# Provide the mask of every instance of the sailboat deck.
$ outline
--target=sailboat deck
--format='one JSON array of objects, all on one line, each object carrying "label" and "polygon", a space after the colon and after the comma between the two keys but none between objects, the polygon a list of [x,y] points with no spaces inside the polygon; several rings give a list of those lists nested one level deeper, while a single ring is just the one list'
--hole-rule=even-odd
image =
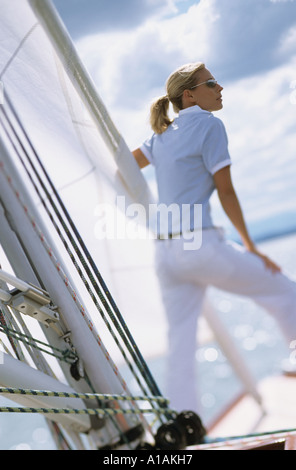
[{"label": "sailboat deck", "polygon": [[[280,441],[283,442],[283,447],[291,447],[295,450],[293,433],[296,437],[296,408],[295,404],[296,396],[296,376],[281,375],[266,378],[258,384],[258,390],[262,397],[262,406],[260,407],[251,396],[247,395],[242,396],[221,418],[209,431],[209,437],[214,438],[232,436],[245,436],[249,434],[263,434],[247,442],[241,438],[236,441],[228,441],[224,448],[228,449],[233,448],[249,448],[269,445],[280,446]],[[286,431],[289,430],[288,436],[284,434],[276,434],[280,431]],[[268,437],[263,435],[268,432]]]}]

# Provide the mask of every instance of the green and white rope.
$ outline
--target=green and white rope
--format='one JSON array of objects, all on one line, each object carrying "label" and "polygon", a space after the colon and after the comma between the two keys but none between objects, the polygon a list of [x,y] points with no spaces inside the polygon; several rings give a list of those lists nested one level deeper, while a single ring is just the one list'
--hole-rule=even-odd
[{"label": "green and white rope", "polygon": [[169,402],[168,399],[161,396],[154,396],[150,397],[144,396],[133,396],[113,394],[82,393],[73,392],[57,391],[38,390],[6,387],[0,387],[0,394],[15,394],[22,395],[43,396],[52,397],[71,398],[92,399],[96,399],[108,401],[154,401],[159,403],[160,405],[167,406]]},{"label": "green and white rope", "polygon": [[[40,396],[67,398],[99,399],[102,401],[130,401],[134,402],[139,401],[155,401],[166,407],[162,410],[161,405],[158,409],[150,408],[141,409],[137,407],[125,409],[123,408],[109,408],[105,407],[99,408],[86,408],[82,409],[70,408],[55,408],[33,407],[18,407],[4,406],[0,407],[0,413],[29,413],[52,414],[80,414],[108,416],[123,415],[134,415],[153,414],[159,416],[163,413],[167,413],[168,409],[167,406],[168,400],[161,396],[157,397],[129,396],[109,394],[84,393],[49,391],[4,387],[0,387],[0,393],[5,394]],[[173,415],[174,411],[169,410]]]},{"label": "green and white rope", "polygon": [[[0,324],[0,331],[13,338],[23,342],[23,343],[32,347],[40,351],[53,356],[62,361],[69,362],[70,364],[74,362],[77,358],[72,351],[68,349],[64,350],[60,349],[42,341],[32,337],[31,335],[25,334]],[[50,352],[49,348],[52,350]],[[45,349],[45,347],[49,349]]]},{"label": "green and white rope", "polygon": [[0,412],[10,412],[29,413],[52,414],[77,414],[100,415],[106,415],[110,416],[121,415],[141,415],[151,413],[160,415],[162,413],[158,410],[150,408],[151,409],[130,409],[94,408],[79,409],[65,408],[43,408],[21,407],[0,407]]}]

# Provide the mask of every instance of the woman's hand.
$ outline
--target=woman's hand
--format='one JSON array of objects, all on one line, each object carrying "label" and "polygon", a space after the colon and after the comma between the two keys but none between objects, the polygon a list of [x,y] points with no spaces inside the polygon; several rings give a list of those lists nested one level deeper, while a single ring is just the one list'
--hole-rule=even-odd
[{"label": "woman's hand", "polygon": [[279,266],[274,262],[267,256],[264,254],[260,252],[255,248],[251,248],[253,249],[247,250],[249,251],[262,259],[267,269],[269,269],[273,272],[275,273],[277,272],[281,272],[281,267]]}]

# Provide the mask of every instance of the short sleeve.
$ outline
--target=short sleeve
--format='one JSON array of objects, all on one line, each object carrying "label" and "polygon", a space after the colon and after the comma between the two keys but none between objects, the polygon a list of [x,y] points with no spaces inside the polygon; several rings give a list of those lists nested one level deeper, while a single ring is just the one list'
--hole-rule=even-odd
[{"label": "short sleeve", "polygon": [[153,151],[152,152],[153,144],[153,140],[154,134],[153,134],[147,139],[146,139],[140,147],[140,149],[148,160],[152,165],[154,164]]},{"label": "short sleeve", "polygon": [[213,116],[204,141],[202,151],[202,155],[205,166],[209,172],[213,175],[218,171],[223,168],[231,164],[231,158],[229,154],[228,147],[228,140],[226,132],[224,125],[221,120]]}]

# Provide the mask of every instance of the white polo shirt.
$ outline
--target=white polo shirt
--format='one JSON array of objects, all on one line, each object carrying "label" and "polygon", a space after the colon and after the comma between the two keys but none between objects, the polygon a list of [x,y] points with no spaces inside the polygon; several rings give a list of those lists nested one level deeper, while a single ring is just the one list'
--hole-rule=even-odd
[{"label": "white polo shirt", "polygon": [[[228,150],[228,140],[224,125],[221,120],[216,117],[210,112],[202,110],[199,106],[193,106],[180,111],[178,116],[163,134],[154,134],[139,147],[151,164],[155,166],[155,170],[158,190],[159,203],[168,206],[175,204],[180,206],[190,204],[193,210],[194,204],[202,204],[202,228],[208,228],[213,226],[210,210],[209,200],[215,188],[213,176],[220,169],[231,164],[231,160]],[[194,220],[190,221],[190,230],[194,230]]]}]

